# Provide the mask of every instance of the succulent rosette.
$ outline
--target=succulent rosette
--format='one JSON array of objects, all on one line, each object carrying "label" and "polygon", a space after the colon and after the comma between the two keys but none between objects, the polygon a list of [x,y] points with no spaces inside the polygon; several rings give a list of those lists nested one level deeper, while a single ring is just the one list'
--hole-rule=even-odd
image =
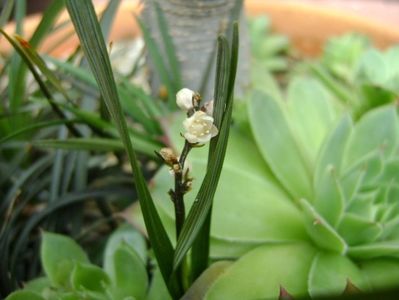
[{"label": "succulent rosette", "polygon": [[[211,254],[214,260],[223,260],[228,262],[218,262],[209,268],[191,289],[201,288],[205,299],[237,299],[278,298],[281,286],[292,296],[309,295],[340,294],[350,287],[366,291],[399,284],[399,158],[399,124],[395,105],[381,106],[366,113],[357,121],[337,107],[330,94],[316,81],[308,78],[293,80],[289,86],[286,101],[277,101],[263,92],[255,92],[246,104],[247,114],[236,118],[237,122],[233,125],[223,171],[215,198],[212,220]],[[166,167],[155,176],[152,192],[158,206],[158,210],[173,239],[174,234],[173,207],[166,195],[172,179]],[[189,161],[194,178],[193,191],[187,194],[187,205],[191,206],[197,191],[196,178],[199,182],[206,167],[207,149],[199,149],[190,156]],[[175,125],[171,130],[170,137],[175,144],[180,144],[184,141],[179,135],[181,128]]]}]

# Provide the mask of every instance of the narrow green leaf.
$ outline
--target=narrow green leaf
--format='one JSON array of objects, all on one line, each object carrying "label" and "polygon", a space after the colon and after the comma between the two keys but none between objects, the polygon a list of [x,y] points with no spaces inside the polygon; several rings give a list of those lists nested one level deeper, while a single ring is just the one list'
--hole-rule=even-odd
[{"label": "narrow green leaf", "polygon": [[146,46],[152,61],[158,74],[160,78],[161,84],[164,84],[167,90],[169,107],[173,108],[176,107],[175,99],[175,95],[177,91],[174,86],[172,81],[169,75],[169,72],[165,64],[164,59],[156,42],[151,35],[150,31],[144,23],[139,17],[135,17],[141,29]]},{"label": "narrow green leaf", "polygon": [[65,5],[65,0],[58,0],[56,1],[52,1],[48,8],[44,12],[41,18],[40,22],[29,41],[30,44],[35,48],[37,48],[43,40],[46,37],[53,26],[56,19],[63,9]]},{"label": "narrow green leaf", "polygon": [[[216,75],[214,95],[214,110],[213,115],[214,119],[214,123],[217,128],[220,128],[225,108],[228,90],[228,80],[230,57],[229,49],[227,39],[222,36],[218,38],[218,48],[216,68]],[[212,206],[211,207],[203,225],[196,239],[193,244],[192,250],[191,273],[191,280],[195,280],[206,268],[208,263],[209,257],[210,227]],[[208,169],[211,168],[210,159],[214,154],[217,143],[217,139],[212,139],[210,143],[208,154]]]},{"label": "narrow green leaf", "polygon": [[[29,44],[25,44],[25,41],[21,40],[18,41],[17,39],[8,35],[5,31],[0,28],[0,32],[10,43],[22,58],[28,67],[34,77],[40,88],[42,92],[45,96],[49,103],[53,111],[62,119],[66,120],[68,119],[65,115],[63,111],[62,111],[54,100],[52,95],[44,82],[41,78],[36,69],[34,63],[26,52],[26,49],[30,47]],[[76,136],[81,136],[81,134],[72,124],[66,123],[66,125],[72,134]]]},{"label": "narrow green leaf", "polygon": [[8,21],[12,13],[13,8],[14,6],[15,0],[7,0],[9,1],[5,1],[5,5],[4,3],[2,9],[0,16],[0,28],[4,27],[4,26]]},{"label": "narrow green leaf", "polygon": [[[9,68],[9,83],[8,88],[9,92],[10,112],[17,112],[21,105],[24,98],[25,93],[26,83],[25,79],[27,71],[26,67],[22,63],[21,59],[15,52],[11,58]],[[14,16],[16,24],[15,32],[18,34],[23,34],[23,25],[24,19],[26,12],[26,0],[15,1]],[[22,120],[20,119],[15,122],[17,128]]]},{"label": "narrow green leaf", "polygon": [[23,53],[30,62],[37,67],[40,71],[47,79],[55,89],[63,95],[66,100],[73,104],[71,100],[58,79],[54,72],[48,68],[45,62],[33,47],[33,45],[28,42],[18,35],[14,35],[14,40],[20,44]]},{"label": "narrow green leaf", "polygon": [[14,267],[25,249],[26,245],[29,241],[29,236],[34,228],[40,224],[44,220],[59,210],[78,204],[94,199],[95,200],[104,200],[111,196],[114,197],[118,194],[122,196],[127,196],[132,197],[131,190],[127,190],[120,186],[116,188],[116,187],[91,190],[86,189],[84,190],[80,190],[75,193],[69,193],[60,197],[57,202],[50,203],[47,207],[36,214],[31,216],[26,222],[24,226],[16,240],[14,250],[11,256],[11,269]]},{"label": "narrow green leaf", "polygon": [[77,123],[81,122],[76,119],[72,119],[68,120],[58,120],[39,122],[19,129],[1,138],[0,139],[0,145],[18,136],[38,129],[47,128],[54,126],[64,125],[66,123]]},{"label": "narrow green leaf", "polygon": [[[85,0],[67,0],[67,7],[73,23],[78,34],[83,49],[92,71],[98,84],[100,91],[112,118],[115,123],[127,152],[132,168],[139,199],[150,241],[165,281],[168,281],[172,270],[172,263],[174,251],[170,241],[159,217],[137,160],[133,146],[129,136],[126,122],[122,112],[114,79],[104,40],[91,1]],[[178,295],[179,293],[174,286],[170,285],[169,289],[172,295]]]},{"label": "narrow green leaf", "polygon": [[158,24],[158,27],[160,31],[166,55],[167,55],[167,60],[169,63],[170,70],[174,81],[173,83],[176,91],[182,88],[182,81],[180,69],[180,65],[176,55],[177,52],[173,43],[173,40],[169,32],[169,27],[167,21],[158,1],[160,0],[154,0],[154,2]]},{"label": "narrow green leaf", "polygon": [[124,145],[121,141],[113,139],[97,138],[71,138],[63,140],[57,139],[36,140],[32,141],[32,145],[41,148],[52,148],[56,149],[77,150],[100,151],[120,151],[124,149]]},{"label": "narrow green leaf", "polygon": [[104,40],[107,40],[108,38],[113,25],[115,16],[117,12],[121,2],[121,0],[111,0],[113,1],[108,1],[108,3],[101,16],[99,21],[100,25],[104,38]]},{"label": "narrow green leaf", "polygon": [[216,141],[215,150],[209,160],[209,167],[202,183],[200,189],[187,217],[176,245],[174,261],[173,263],[174,271],[178,268],[190,247],[191,247],[208,216],[216,190],[222,169],[228,141],[229,133],[233,104],[233,92],[236,73],[236,69],[238,57],[238,26],[237,23],[234,27],[232,50],[230,64],[230,72],[224,76],[228,76],[228,89],[224,99],[225,107],[223,118],[219,130],[219,134],[215,137]]}]

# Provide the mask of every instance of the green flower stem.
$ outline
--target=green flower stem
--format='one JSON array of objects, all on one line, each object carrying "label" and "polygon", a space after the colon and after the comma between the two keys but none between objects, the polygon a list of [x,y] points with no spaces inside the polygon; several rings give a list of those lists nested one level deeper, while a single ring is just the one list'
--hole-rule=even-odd
[{"label": "green flower stem", "polygon": [[186,184],[186,179],[184,175],[184,165],[188,154],[192,148],[191,144],[186,141],[179,160],[179,168],[175,172],[175,188],[172,199],[174,204],[175,212],[176,239],[177,240],[180,234],[185,218],[185,212],[184,195],[187,191]]}]

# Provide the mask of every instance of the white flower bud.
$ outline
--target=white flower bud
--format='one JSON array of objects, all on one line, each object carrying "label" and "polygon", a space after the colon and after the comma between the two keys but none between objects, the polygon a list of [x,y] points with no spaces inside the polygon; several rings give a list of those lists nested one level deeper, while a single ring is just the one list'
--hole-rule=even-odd
[{"label": "white flower bud", "polygon": [[164,161],[167,165],[171,166],[175,164],[178,164],[178,159],[173,150],[165,147],[160,150],[158,154]]},{"label": "white flower bud", "polygon": [[183,123],[183,125],[186,131],[184,134],[185,139],[191,144],[204,144],[210,141],[210,139],[218,134],[218,130],[214,124],[213,125],[214,119],[202,111],[196,111],[192,116],[186,119]]},{"label": "white flower bud", "polygon": [[179,108],[180,108],[187,111],[193,108],[193,98],[195,94],[193,91],[187,88],[182,88],[176,95],[176,102]]}]

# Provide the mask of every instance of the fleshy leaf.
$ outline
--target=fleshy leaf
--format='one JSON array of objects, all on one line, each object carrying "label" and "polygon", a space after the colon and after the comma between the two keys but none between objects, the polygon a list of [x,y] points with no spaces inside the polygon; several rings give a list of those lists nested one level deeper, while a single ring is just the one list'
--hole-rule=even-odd
[{"label": "fleshy leaf", "polygon": [[344,151],[345,145],[351,131],[351,127],[352,123],[350,117],[344,116],[333,131],[330,134],[322,146],[320,151],[315,170],[314,185],[315,196],[314,205],[316,209],[331,225],[335,226],[341,217],[342,215],[345,201],[342,189],[338,181],[338,177],[340,172],[341,158]]},{"label": "fleshy leaf", "polygon": [[355,164],[365,156],[377,150],[381,150],[385,157],[389,157],[396,148],[398,143],[398,121],[396,111],[394,106],[388,105],[373,110],[364,115],[356,125],[347,145],[344,161],[346,166]]},{"label": "fleshy leaf", "polygon": [[145,263],[147,259],[147,248],[146,241],[142,234],[138,232],[135,228],[127,224],[121,226],[115,231],[112,234],[108,239],[104,253],[104,269],[109,270],[113,264],[112,262],[114,253],[120,246],[120,245],[124,244],[134,249],[141,259]]},{"label": "fleshy leaf", "polygon": [[337,229],[340,234],[345,240],[349,245],[355,245],[369,243],[375,241],[382,234],[383,228],[381,224],[368,220],[356,215],[350,213],[346,213],[342,220]]},{"label": "fleshy leaf", "polygon": [[278,299],[280,291],[280,286],[282,286],[294,296],[302,296],[307,295],[307,278],[311,262],[314,256],[315,252],[314,248],[307,244],[303,243],[295,243],[293,244],[269,245],[261,246],[246,254],[233,264],[224,274],[219,277],[206,295],[205,299],[209,300],[218,299]]},{"label": "fleshy leaf", "polygon": [[358,259],[366,259],[382,257],[387,256],[392,256],[399,257],[399,240],[394,240],[392,241],[388,241],[369,244],[365,245],[353,246],[349,248],[348,253],[351,257]]},{"label": "fleshy leaf", "polygon": [[288,119],[297,141],[305,151],[307,159],[313,164],[316,159],[320,146],[331,126],[335,118],[335,114],[330,102],[329,95],[322,85],[318,81],[307,78],[296,78],[289,83],[288,92],[287,106],[289,118]]},{"label": "fleshy leaf", "polygon": [[7,300],[45,300],[40,295],[33,292],[27,291],[18,291],[9,295],[6,299]]},{"label": "fleshy leaf", "polygon": [[373,260],[368,260],[361,263],[361,270],[363,275],[369,284],[372,289],[388,289],[386,288],[397,286],[399,281],[399,259],[377,259]]},{"label": "fleshy leaf", "polygon": [[305,198],[312,199],[312,195],[310,174],[310,167],[303,157],[303,150],[300,149],[286,120],[283,112],[279,105],[266,94],[259,92],[255,92],[252,98],[249,107],[249,117],[253,133],[257,144],[265,160],[269,165],[275,175],[295,199]]},{"label": "fleshy leaf", "polygon": [[42,294],[43,290],[50,287],[51,285],[51,284],[50,280],[46,277],[40,277],[30,281],[24,286],[24,290],[30,291],[33,292],[40,294]]},{"label": "fleshy leaf", "polygon": [[44,271],[52,283],[57,286],[63,286],[65,287],[69,285],[69,278],[76,262],[89,263],[87,256],[83,250],[75,241],[68,237],[57,234],[46,232],[43,233],[41,248],[41,259]]},{"label": "fleshy leaf", "polygon": [[104,292],[106,287],[110,282],[110,280],[106,273],[100,268],[94,265],[81,263],[76,263],[75,267],[71,275],[71,281],[72,287],[76,290],[87,290],[91,291]]},{"label": "fleshy leaf", "polygon": [[314,243],[323,249],[329,250],[341,254],[345,254],[347,250],[347,244],[332,226],[326,222],[324,218],[320,215],[317,212],[311,204],[303,198],[300,202],[306,219],[305,223],[307,231]]},{"label": "fleshy leaf", "polygon": [[126,245],[122,245],[114,252],[113,259],[113,268],[109,272],[113,285],[110,289],[110,292],[115,299],[123,299],[130,296],[136,299],[145,299],[146,292],[148,287],[148,278],[146,269],[144,264],[140,257],[135,252],[135,251]]},{"label": "fleshy leaf", "polygon": [[309,286],[309,292],[311,297],[315,297],[335,294],[340,295],[345,291],[348,281],[352,282],[356,287],[362,287],[365,285],[359,269],[351,260],[344,256],[337,254],[319,252],[315,257],[310,270],[308,282]]},{"label": "fleshy leaf", "polygon": [[167,291],[167,288],[165,284],[159,269],[156,269],[153,273],[150,287],[149,288],[147,295],[145,299],[148,300],[172,300]]},{"label": "fleshy leaf", "polygon": [[200,277],[193,283],[181,300],[203,299],[205,295],[209,289],[220,276],[226,272],[233,263],[229,261],[218,261],[212,265],[202,273]]}]

